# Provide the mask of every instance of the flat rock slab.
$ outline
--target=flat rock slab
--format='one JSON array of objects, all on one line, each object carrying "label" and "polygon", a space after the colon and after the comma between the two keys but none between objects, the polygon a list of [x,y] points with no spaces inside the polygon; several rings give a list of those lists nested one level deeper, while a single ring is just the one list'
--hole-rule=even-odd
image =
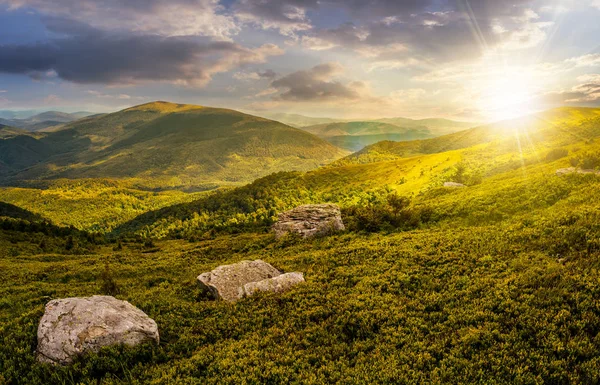
[{"label": "flat rock slab", "polygon": [[571,174],[581,174],[586,175],[591,174],[596,175],[600,175],[600,171],[596,170],[588,169],[581,169],[573,167],[559,169],[555,172],[557,176],[561,176]]},{"label": "flat rock slab", "polygon": [[449,188],[466,188],[467,186],[463,184],[454,182],[445,182],[444,185],[444,187]]},{"label": "flat rock slab", "polygon": [[332,204],[318,204],[314,205],[306,205],[300,206],[280,214],[278,220],[272,227],[277,238],[289,233],[296,233],[301,235],[302,237],[307,238],[318,235],[324,235],[345,230],[345,227],[342,220],[340,208],[336,205]]},{"label": "flat rock slab", "polygon": [[139,309],[127,302],[108,296],[91,296],[93,297],[59,299],[50,301],[45,308],[45,312],[39,324],[37,335],[38,342],[37,355],[38,361],[56,364],[70,364],[76,356],[89,352],[94,352],[103,347],[122,344],[130,346],[134,346],[147,341],[159,343],[159,335],[156,322]]},{"label": "flat rock slab", "polygon": [[276,277],[263,280],[256,282],[247,283],[241,288],[240,288],[242,296],[250,296],[258,292],[271,292],[280,293],[288,290],[294,286],[305,281],[302,273],[296,272],[282,274]]},{"label": "flat rock slab", "polygon": [[261,260],[254,261],[244,261],[234,264],[220,266],[210,272],[203,273],[197,277],[200,284],[203,288],[210,291],[214,297],[231,302],[241,299],[243,296],[243,291],[239,290],[246,284],[280,276],[281,272],[269,264]]}]

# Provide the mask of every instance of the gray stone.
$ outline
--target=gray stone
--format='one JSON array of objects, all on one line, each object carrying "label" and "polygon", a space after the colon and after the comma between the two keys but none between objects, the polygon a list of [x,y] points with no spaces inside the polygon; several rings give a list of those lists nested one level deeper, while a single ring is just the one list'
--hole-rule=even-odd
[{"label": "gray stone", "polygon": [[293,272],[280,275],[279,276],[255,282],[248,283],[239,289],[242,296],[250,296],[258,292],[264,292],[268,291],[278,293],[283,292],[300,283],[305,282],[303,275],[303,273],[297,272]]},{"label": "gray stone", "polygon": [[242,294],[240,290],[245,284],[279,276],[282,273],[269,264],[261,260],[254,261],[244,261],[234,264],[220,266],[210,272],[203,273],[197,277],[201,286],[212,293],[215,298],[232,302],[242,298]]},{"label": "gray stone", "polygon": [[306,205],[300,206],[280,214],[278,220],[273,226],[273,230],[277,238],[289,233],[296,233],[306,238],[318,235],[324,235],[345,230],[345,227],[342,220],[340,208],[336,205],[332,204],[316,204],[314,205]]},{"label": "gray stone", "polygon": [[596,175],[600,175],[600,171],[591,169],[581,169],[573,167],[568,167],[570,168],[562,168],[557,170],[556,173],[557,176],[560,176],[572,174],[580,174],[587,175],[591,174]]},{"label": "gray stone", "polygon": [[465,185],[460,183],[452,182],[445,182],[444,185],[444,187],[449,188],[463,188],[468,187]]},{"label": "gray stone", "polygon": [[143,312],[129,303],[109,296],[94,296],[83,298],[71,298],[52,300],[46,304],[45,312],[39,324],[37,335],[38,342],[37,355],[38,361],[56,364],[70,364],[76,356],[89,352],[94,352],[103,347],[122,344],[130,346],[134,346],[147,341],[158,343],[159,339],[157,324]]}]

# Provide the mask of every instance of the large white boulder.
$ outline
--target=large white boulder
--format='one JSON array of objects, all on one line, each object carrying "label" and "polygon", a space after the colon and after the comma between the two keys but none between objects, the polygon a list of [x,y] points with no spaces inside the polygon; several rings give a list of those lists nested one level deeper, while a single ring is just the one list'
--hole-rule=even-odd
[{"label": "large white boulder", "polygon": [[55,364],[69,364],[75,357],[84,353],[97,351],[103,347],[122,344],[130,346],[134,346],[147,341],[159,343],[159,335],[156,322],[139,309],[127,302],[108,296],[94,296],[82,298],[70,298],[53,300],[47,303],[44,314],[39,324],[37,335],[38,342],[37,357],[39,361]]}]

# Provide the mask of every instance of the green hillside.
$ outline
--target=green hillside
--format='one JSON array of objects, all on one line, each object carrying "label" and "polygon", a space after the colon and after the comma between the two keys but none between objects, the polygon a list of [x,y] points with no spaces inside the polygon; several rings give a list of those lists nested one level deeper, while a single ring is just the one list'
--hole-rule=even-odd
[{"label": "green hillside", "polygon": [[[209,196],[193,203],[163,209],[157,213],[148,213],[121,227],[118,231],[144,232],[159,237],[193,233],[213,227],[226,228],[231,225],[237,229],[258,224],[266,226],[275,218],[277,212],[300,204],[327,201],[337,202],[346,207],[363,204],[391,192],[415,197],[417,203],[437,206],[441,198],[435,194],[447,180],[474,186],[490,184],[492,191],[496,178],[516,177],[519,185],[522,174],[527,167],[549,178],[557,168],[570,166],[568,156],[577,157],[596,150],[597,145],[588,139],[600,136],[600,118],[593,119],[597,110],[590,110],[583,120],[556,118],[556,111],[508,122],[476,128],[447,136],[420,141],[395,143],[387,142],[375,145],[327,167],[304,173],[286,173],[270,176],[240,189]],[[557,164],[550,154],[557,151],[560,156]],[[471,193],[470,189],[462,192],[467,202]],[[374,147],[378,149],[377,153],[368,152]],[[553,161],[547,167],[547,157]]]},{"label": "green hillside", "polygon": [[[110,384],[230,383],[487,384],[594,384],[600,382],[600,193],[600,176],[593,174],[556,175],[557,168],[574,167],[600,170],[600,110],[559,110],[496,125],[480,127],[452,138],[447,151],[442,140],[413,142],[409,154],[395,154],[391,160],[330,166],[307,172],[278,172],[239,188],[209,192],[197,199],[145,213],[111,232],[121,240],[106,245],[82,234],[43,233],[19,224],[0,230],[0,267],[4,278],[0,283],[0,383],[21,384],[105,383]],[[115,347],[80,358],[72,366],[53,368],[35,361],[37,324],[49,299],[110,293],[139,307],[157,322],[162,342],[157,346]],[[223,264],[262,258],[284,272],[302,271],[307,282],[284,293],[264,293],[232,304],[211,300],[202,294],[195,276]],[[267,230],[279,211],[307,202],[339,202],[347,231],[306,241],[290,236],[277,239]],[[444,188],[444,181],[464,182],[466,188]]]},{"label": "green hillside", "polygon": [[15,154],[5,155],[1,160],[13,171],[4,173],[4,183],[25,180],[67,178],[108,178],[129,179],[134,183],[151,187],[178,187],[196,185],[223,185],[244,183],[279,170],[307,170],[330,162],[344,155],[343,151],[312,135],[276,122],[224,109],[156,102],[127,109],[116,113],[86,118],[63,126],[60,130],[48,133],[39,139],[11,138],[0,141],[0,149],[25,148]]},{"label": "green hillside", "polygon": [[445,119],[436,118],[422,119],[411,119],[399,117],[397,118],[387,118],[375,120],[379,122],[395,125],[400,127],[411,128],[427,127],[433,135],[437,136],[456,132],[477,126],[477,124],[468,122],[461,122]]},{"label": "green hillside", "polygon": [[354,122],[343,122],[333,123],[304,127],[302,129],[330,142],[333,145],[352,151],[357,151],[368,145],[387,140],[392,141],[407,141],[432,137],[433,135],[427,127],[403,128],[392,124],[377,122],[365,122],[358,121]]},{"label": "green hillside", "polygon": [[343,119],[336,119],[324,117],[310,117],[298,114],[278,113],[257,113],[261,116],[263,116],[266,118],[271,119],[296,128],[299,128],[316,125],[333,123],[343,121]]},{"label": "green hillside", "polygon": [[13,138],[20,135],[28,135],[28,132],[24,130],[17,128],[12,127],[5,125],[0,124],[0,139],[4,139]]}]

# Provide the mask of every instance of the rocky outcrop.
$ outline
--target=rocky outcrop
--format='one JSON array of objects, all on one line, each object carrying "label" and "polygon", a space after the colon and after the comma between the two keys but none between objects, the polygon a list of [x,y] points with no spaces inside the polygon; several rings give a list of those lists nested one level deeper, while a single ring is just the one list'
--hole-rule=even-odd
[{"label": "rocky outcrop", "polygon": [[263,280],[281,275],[280,271],[276,269],[271,265],[261,260],[255,261],[244,261],[234,264],[220,266],[210,272],[203,273],[197,277],[200,284],[203,288],[207,290],[216,298],[232,302],[242,298],[242,294],[239,290],[246,284]]},{"label": "rocky outcrop", "polygon": [[296,272],[283,274],[276,277],[263,280],[256,282],[246,283],[240,290],[241,296],[250,296],[258,292],[266,292],[268,291],[278,293],[286,291],[296,285],[305,281],[302,273]]},{"label": "rocky outcrop", "polygon": [[159,339],[157,324],[143,312],[129,303],[109,296],[94,296],[83,298],[70,298],[53,300],[47,303],[44,314],[39,324],[37,335],[38,342],[37,355],[38,361],[56,364],[69,364],[76,356],[89,352],[94,352],[103,347],[122,344],[130,346],[134,346],[147,341],[158,343]]},{"label": "rocky outcrop", "polygon": [[296,233],[306,238],[318,235],[324,235],[345,230],[345,227],[342,220],[340,208],[336,205],[332,204],[317,204],[315,205],[306,205],[300,206],[280,214],[278,220],[273,226],[273,230],[278,238],[289,233]]},{"label": "rocky outcrop", "polygon": [[600,171],[596,170],[588,169],[581,169],[574,167],[570,167],[568,168],[562,168],[557,170],[556,173],[557,176],[560,176],[572,174],[581,174],[586,175],[591,174],[596,175],[600,175]]},{"label": "rocky outcrop", "polygon": [[444,185],[444,187],[449,188],[463,188],[468,187],[465,185],[460,183],[452,182],[445,182]]}]

